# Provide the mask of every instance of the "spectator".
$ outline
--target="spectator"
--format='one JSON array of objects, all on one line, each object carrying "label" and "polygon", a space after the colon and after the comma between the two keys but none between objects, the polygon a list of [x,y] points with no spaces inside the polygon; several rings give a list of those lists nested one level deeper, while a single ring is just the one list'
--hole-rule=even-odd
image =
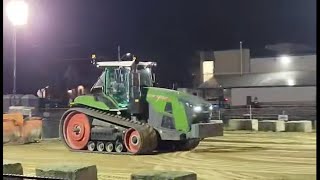
[{"label": "spectator", "polygon": [[257,97],[254,97],[253,106],[255,108],[259,108],[260,106],[259,102]]}]

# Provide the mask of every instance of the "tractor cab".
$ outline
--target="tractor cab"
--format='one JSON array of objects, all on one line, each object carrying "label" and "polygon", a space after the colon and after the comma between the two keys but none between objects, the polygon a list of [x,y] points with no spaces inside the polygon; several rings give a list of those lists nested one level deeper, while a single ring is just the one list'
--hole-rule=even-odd
[{"label": "tractor cab", "polygon": [[104,69],[102,73],[96,82],[91,89],[92,93],[98,92],[102,92],[104,96],[110,99],[120,108],[126,108],[138,101],[142,95],[143,87],[152,87],[155,80],[155,76],[152,72],[153,67],[156,66],[156,62],[149,62],[127,61],[105,61],[95,63],[96,67]]}]

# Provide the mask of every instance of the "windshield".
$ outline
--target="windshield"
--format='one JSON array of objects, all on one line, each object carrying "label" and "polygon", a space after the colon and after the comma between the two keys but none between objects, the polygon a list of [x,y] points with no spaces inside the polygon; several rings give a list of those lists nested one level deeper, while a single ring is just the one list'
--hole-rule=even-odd
[{"label": "windshield", "polygon": [[138,70],[139,74],[140,72],[140,84],[141,86],[145,86],[149,87],[153,86],[152,77],[151,72],[149,68],[145,68],[143,69]]}]

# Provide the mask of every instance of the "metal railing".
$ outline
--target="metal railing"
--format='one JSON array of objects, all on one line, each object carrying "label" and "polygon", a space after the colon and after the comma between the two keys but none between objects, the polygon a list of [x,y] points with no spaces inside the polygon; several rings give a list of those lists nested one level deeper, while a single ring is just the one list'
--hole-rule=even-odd
[{"label": "metal railing", "polygon": [[288,115],[289,120],[316,120],[317,116],[316,106],[301,106],[283,105],[280,105],[276,106],[261,106],[258,108],[256,108],[252,106],[241,107],[226,109],[217,109],[213,111],[213,119],[226,120],[233,118],[244,118],[265,119],[278,119],[279,114],[280,115]]}]

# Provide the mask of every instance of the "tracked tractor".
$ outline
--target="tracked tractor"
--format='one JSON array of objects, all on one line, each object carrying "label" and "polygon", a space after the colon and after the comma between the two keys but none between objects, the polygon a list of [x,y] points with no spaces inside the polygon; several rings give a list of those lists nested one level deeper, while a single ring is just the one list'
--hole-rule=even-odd
[{"label": "tracked tractor", "polygon": [[63,115],[60,122],[60,136],[65,145],[72,151],[78,151],[119,154],[148,154],[167,149],[176,151],[193,149],[206,137],[223,136],[223,125],[216,123],[210,123],[210,120],[212,108],[211,104],[196,96],[178,91],[168,89],[153,87],[156,78],[152,72],[157,64],[153,62],[140,62],[136,60],[131,61],[109,61],[93,62],[97,67],[102,69],[101,75],[91,89],[91,93],[86,95],[78,96],[71,104],[71,108],[66,111]]}]

